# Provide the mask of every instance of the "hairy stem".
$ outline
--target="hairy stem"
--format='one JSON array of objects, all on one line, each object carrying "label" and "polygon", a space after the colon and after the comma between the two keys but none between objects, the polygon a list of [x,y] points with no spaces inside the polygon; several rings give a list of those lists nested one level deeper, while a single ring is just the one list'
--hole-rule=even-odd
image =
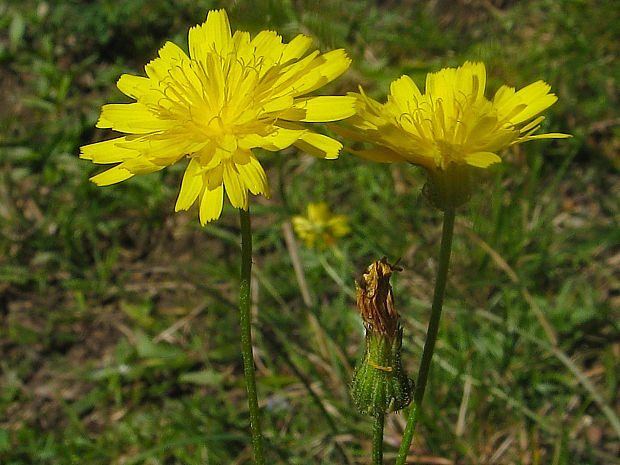
[{"label": "hairy stem", "polygon": [[249,210],[240,209],[241,239],[241,251],[242,255],[239,304],[241,327],[240,333],[244,372],[248,399],[251,432],[254,455],[256,464],[261,465],[265,464],[263,445],[263,438],[260,424],[255,375],[251,334],[250,292],[251,286],[252,247],[251,224]]},{"label": "hairy stem", "polygon": [[417,383],[414,395],[413,404],[409,411],[409,415],[397,458],[396,465],[404,465],[413,437],[414,432],[419,416],[428,378],[432,358],[437,338],[447,279],[454,227],[455,209],[450,207],[444,211],[443,227],[440,250],[439,264],[435,286],[430,319],[421,361],[416,382]]},{"label": "hairy stem", "polygon": [[373,431],[372,446],[372,465],[383,465],[383,435],[385,418],[385,414],[382,413],[374,417]]}]

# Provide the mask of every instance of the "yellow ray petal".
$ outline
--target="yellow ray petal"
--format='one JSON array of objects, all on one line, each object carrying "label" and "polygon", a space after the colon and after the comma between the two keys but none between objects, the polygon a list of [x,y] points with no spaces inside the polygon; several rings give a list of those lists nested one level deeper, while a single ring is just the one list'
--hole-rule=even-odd
[{"label": "yellow ray petal", "polygon": [[548,133],[544,134],[541,134],[528,136],[522,139],[519,139],[520,142],[525,141],[543,139],[560,139],[569,138],[573,137],[573,136],[569,134],[559,133]]},{"label": "yellow ray petal", "polygon": [[203,181],[207,189],[211,190],[215,189],[218,185],[223,185],[223,169],[221,163],[214,168],[206,172],[203,176]]},{"label": "yellow ray petal", "polygon": [[348,69],[351,63],[351,60],[343,49],[337,49],[326,53],[314,60],[317,67],[317,72],[327,81],[318,80],[312,85],[306,88],[302,82],[297,91],[301,92],[308,93],[313,91],[324,85],[326,82],[330,82],[338,77]]},{"label": "yellow ray petal", "polygon": [[501,158],[494,153],[490,152],[476,152],[465,156],[464,159],[468,165],[482,168],[486,168],[491,165],[497,163],[501,162]]},{"label": "yellow ray petal", "polygon": [[[316,122],[328,122],[340,120],[352,116],[355,112],[356,98],[349,96],[319,96],[300,99],[296,100],[292,107],[293,111],[286,111],[281,114],[282,119],[293,121]],[[303,118],[299,118],[299,112],[295,110],[303,110]]]},{"label": "yellow ray petal", "polygon": [[133,174],[146,174],[161,170],[166,166],[164,165],[159,165],[155,164],[148,159],[142,156],[136,157],[136,158],[125,160],[118,166],[129,171]]},{"label": "yellow ray petal", "polygon": [[291,95],[295,96],[304,94],[306,92],[296,92],[297,87],[296,87],[301,79],[306,80],[309,73],[315,67],[313,64],[316,57],[319,56],[319,52],[315,50],[303,58],[286,65],[281,69],[278,70],[278,76],[275,81],[274,81],[270,90],[273,96],[285,95]]},{"label": "yellow ray petal", "polygon": [[362,131],[357,130],[359,125],[362,125],[362,121],[354,121],[358,118],[354,117],[346,120],[346,124],[351,124],[352,127],[344,126],[340,124],[329,124],[327,125],[329,129],[338,135],[344,138],[354,141],[367,141],[368,137],[366,133]]},{"label": "yellow ray petal", "polygon": [[475,141],[485,137],[492,132],[498,123],[496,115],[491,114],[480,117],[473,127],[469,129],[468,140]]},{"label": "yellow ray petal", "polygon": [[262,57],[266,60],[260,71],[261,77],[267,70],[268,66],[275,64],[281,57],[285,47],[282,43],[282,38],[275,31],[265,30],[258,33],[250,42],[250,46],[255,48],[255,55]]},{"label": "yellow ray petal", "polygon": [[334,139],[324,135],[310,132],[305,132],[294,145],[301,150],[309,154],[319,158],[330,159],[334,159],[338,158],[339,152],[342,147],[341,143]]},{"label": "yellow ray petal", "polygon": [[209,11],[206,21],[202,25],[198,25],[190,29],[188,38],[190,55],[191,58],[200,61],[205,59],[207,54],[214,51],[224,57],[228,53],[231,42],[231,30],[228,18],[224,9]]},{"label": "yellow ray petal", "polygon": [[265,113],[280,112],[292,107],[294,104],[292,95],[282,95],[284,96],[277,97],[270,100],[262,106],[261,110]]},{"label": "yellow ray petal", "polygon": [[501,118],[507,118],[513,124],[518,124],[528,120],[543,111],[557,101],[557,97],[553,94],[548,93],[550,89],[549,85],[543,81],[539,80],[523,88],[516,92],[513,88],[504,86],[498,90],[493,100],[493,105],[497,110]]},{"label": "yellow ray petal", "polygon": [[493,98],[493,105],[498,109],[504,106],[512,97],[515,93],[515,88],[506,85],[502,85],[497,91]]},{"label": "yellow ray petal", "polygon": [[220,183],[212,189],[205,188],[200,197],[200,201],[199,216],[200,222],[203,226],[210,221],[218,219],[221,215],[223,203],[223,198],[224,190],[222,185]]},{"label": "yellow ray petal", "polygon": [[187,136],[183,134],[163,134],[161,135],[150,135],[131,139],[127,138],[127,142],[119,144],[120,147],[137,151],[154,163],[163,166],[167,166],[172,164],[179,160],[185,155],[194,153],[204,147],[208,141],[195,141],[187,140]]},{"label": "yellow ray petal", "polygon": [[188,60],[188,57],[182,49],[174,43],[167,41],[159,51],[159,58],[156,58],[144,66],[148,77],[156,81],[162,81],[168,74],[169,70],[173,67],[178,65],[183,61]]},{"label": "yellow ray petal", "polygon": [[285,46],[280,62],[283,64],[295,59],[299,59],[308,49],[312,45],[313,39],[309,37],[302,34],[299,34]]},{"label": "yellow ray petal", "polygon": [[138,76],[127,74],[122,74],[117,82],[117,86],[124,94],[137,100],[138,99],[148,93],[152,92],[155,83],[150,79],[146,77]]},{"label": "yellow ray petal", "polygon": [[119,163],[126,159],[139,156],[139,152],[119,146],[118,144],[126,143],[126,136],[82,146],[80,149],[80,158],[87,159],[99,164]]},{"label": "yellow ray petal", "polygon": [[174,123],[170,120],[163,120],[159,118],[142,103],[129,103],[125,104],[109,104],[103,105],[99,119],[96,125],[99,128],[111,128],[120,132],[139,134],[144,134],[167,129]]},{"label": "yellow ray petal", "polygon": [[321,55],[315,52],[292,64],[288,67],[275,85],[280,86],[288,92],[292,92],[292,96],[300,96],[313,91],[333,80],[347,70],[350,65],[351,60],[341,48]]},{"label": "yellow ray petal", "polygon": [[512,129],[507,128],[503,129],[500,129],[488,135],[484,145],[477,150],[482,151],[486,151],[495,153],[503,150],[511,145],[515,143],[519,135],[518,131]]},{"label": "yellow ray petal", "polygon": [[528,104],[526,108],[515,116],[509,120],[514,124],[518,124],[527,121],[540,113],[545,110],[552,105],[557,101],[557,97],[553,94],[548,94],[538,98],[532,103]]},{"label": "yellow ray petal", "polygon": [[235,31],[232,37],[232,46],[236,53],[238,59],[241,59],[242,62],[247,63],[248,62],[247,58],[251,56],[253,52],[250,46],[250,36],[249,32],[245,31]]},{"label": "yellow ray petal", "polygon": [[239,173],[233,163],[229,162],[222,164],[223,174],[223,180],[226,193],[233,207],[238,208],[248,209],[248,193],[247,188],[242,181]]},{"label": "yellow ray petal", "polygon": [[529,131],[539,127],[540,123],[546,118],[543,116],[539,116],[531,121],[526,125],[520,128],[520,132],[523,134],[528,132]]},{"label": "yellow ray petal", "polygon": [[455,78],[455,94],[460,94],[470,96],[471,100],[474,101],[484,98],[484,92],[486,84],[486,70],[484,64],[480,62],[465,62],[462,66],[457,68]]},{"label": "yellow ray petal", "polygon": [[239,147],[246,150],[251,148],[260,147],[272,151],[281,150],[288,147],[297,141],[304,133],[309,132],[305,129],[288,129],[277,127],[278,128],[266,136],[261,136],[257,134],[250,134],[244,137],[239,140]]},{"label": "yellow ray petal", "polygon": [[175,206],[175,211],[186,210],[190,208],[200,193],[204,190],[203,181],[200,164],[196,158],[191,158],[185,171],[183,177],[179,194]]},{"label": "yellow ray petal", "polygon": [[249,158],[249,162],[244,164],[237,164],[236,166],[243,183],[253,195],[264,194],[268,199],[270,196],[269,186],[268,184],[267,177],[261,164],[251,152],[248,152],[250,156]]},{"label": "yellow ray petal", "polygon": [[[419,89],[412,79],[408,75],[404,75],[392,82],[390,88],[391,99],[402,113],[408,113],[414,110],[422,99],[422,95]],[[408,105],[409,102],[412,105]]]},{"label": "yellow ray petal", "polygon": [[105,186],[117,183],[129,179],[134,174],[118,165],[108,170],[98,174],[90,178],[90,180],[99,186]]}]

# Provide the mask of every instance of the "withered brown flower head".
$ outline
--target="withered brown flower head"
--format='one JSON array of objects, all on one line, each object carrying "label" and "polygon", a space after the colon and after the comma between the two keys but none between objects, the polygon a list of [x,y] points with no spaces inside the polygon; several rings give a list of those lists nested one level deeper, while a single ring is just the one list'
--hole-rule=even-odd
[{"label": "withered brown flower head", "polygon": [[364,354],[356,366],[351,386],[351,395],[355,405],[360,412],[374,416],[381,416],[389,412],[401,410],[411,402],[414,383],[407,375],[401,361],[401,354],[403,330],[400,321],[400,316],[394,306],[392,289],[390,283],[390,278],[393,272],[403,270],[399,267],[388,263],[385,257],[375,261],[369,266],[356,283],[357,303],[366,330]]},{"label": "withered brown flower head", "polygon": [[392,288],[390,284],[390,278],[393,272],[403,270],[399,267],[388,263],[385,256],[380,260],[376,260],[365,270],[360,279],[356,281],[356,285],[357,305],[364,323],[365,327],[368,331],[378,332],[392,337],[398,329],[400,315],[394,306]]}]

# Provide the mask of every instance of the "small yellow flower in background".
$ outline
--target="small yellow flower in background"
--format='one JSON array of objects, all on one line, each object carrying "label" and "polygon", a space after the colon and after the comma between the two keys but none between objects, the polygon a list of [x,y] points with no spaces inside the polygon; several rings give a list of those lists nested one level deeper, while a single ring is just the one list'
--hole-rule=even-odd
[{"label": "small yellow flower in background", "polygon": [[332,215],[327,203],[322,202],[308,204],[307,209],[307,217],[295,216],[292,220],[294,229],[297,234],[305,243],[307,247],[312,248],[316,246],[320,248],[333,245],[336,239],[347,235],[351,232],[348,216],[344,215]]},{"label": "small yellow flower in background", "polygon": [[378,147],[362,150],[351,150],[354,154],[367,159],[380,162],[405,161],[427,168],[432,194],[443,198],[434,198],[441,206],[456,206],[465,202],[472,188],[468,167],[485,168],[501,161],[499,153],[510,146],[535,139],[571,137],[560,133],[535,134],[544,118],[538,115],[558,100],[544,81],[537,81],[517,91],[513,87],[501,86],[491,101],[485,97],[486,71],[483,63],[466,62],[459,68],[447,68],[427,75],[425,91],[423,95],[411,78],[405,75],[392,82],[387,102],[382,104],[365,95],[360,87],[360,93],[349,93],[357,99],[356,114],[344,122],[347,126],[334,129],[340,134],[353,140],[372,143]]},{"label": "small yellow flower in background", "polygon": [[276,152],[292,145],[315,156],[328,159],[336,159],[342,146],[337,140],[310,131],[300,122],[332,122],[354,114],[355,99],[350,96],[303,97],[340,76],[350,66],[350,60],[342,49],[320,54],[317,50],[302,58],[311,45],[313,39],[300,34],[289,43],[283,43],[281,37],[272,31],[262,31],[251,40],[249,32],[236,31],[232,36],[226,11],[209,11],[206,22],[189,30],[189,56],[174,43],[168,42],[160,49],[159,56],[145,66],[146,77],[123,74],[116,85],[136,103],[103,105],[97,127],[113,129],[128,135],[81,147],[81,157],[100,164],[119,163],[90,179],[100,186],[121,182],[135,175],[158,171],[187,157],[188,161],[174,211],[186,210],[198,199],[201,224],[220,218],[225,191],[233,207],[248,210],[249,193],[269,196],[269,185],[263,168],[251,150],[257,147]]}]

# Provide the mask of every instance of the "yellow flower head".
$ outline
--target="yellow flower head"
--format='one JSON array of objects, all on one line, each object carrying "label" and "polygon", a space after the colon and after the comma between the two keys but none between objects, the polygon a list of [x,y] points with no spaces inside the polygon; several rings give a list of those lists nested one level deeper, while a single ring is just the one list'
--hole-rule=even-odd
[{"label": "yellow flower head", "polygon": [[333,244],[337,238],[342,237],[351,232],[347,215],[332,215],[326,202],[320,202],[318,203],[310,203],[307,207],[307,217],[295,216],[292,220],[294,229],[297,234],[305,243],[307,247],[312,248],[316,246],[322,247]]},{"label": "yellow flower head", "polygon": [[360,87],[360,93],[351,93],[357,100],[356,115],[346,120],[347,127],[336,129],[339,133],[354,140],[372,143],[379,147],[352,152],[364,158],[381,162],[405,161],[427,168],[432,180],[467,166],[485,168],[502,160],[497,154],[512,145],[536,139],[571,137],[565,134],[551,133],[534,135],[544,117],[537,115],[553,104],[558,98],[550,92],[550,86],[542,81],[537,81],[517,91],[512,87],[502,86],[491,100],[485,98],[486,71],[483,63],[466,62],[462,67],[448,68],[427,75],[425,91],[423,95],[411,78],[405,75],[391,83],[390,92],[386,104],[381,104],[365,95]]},{"label": "yellow flower head", "polygon": [[198,199],[201,224],[220,218],[224,189],[233,207],[248,209],[249,193],[269,195],[269,187],[264,170],[250,149],[258,147],[275,151],[294,145],[310,154],[327,159],[337,158],[341,144],[334,139],[312,132],[299,122],[329,122],[348,117],[354,113],[355,98],[342,96],[303,97],[342,74],[351,64],[343,49],[321,54],[317,50],[302,58],[311,45],[312,39],[300,34],[287,44],[274,31],[262,31],[252,39],[248,32],[237,31],[232,35],[226,11],[209,11],[206,22],[189,30],[189,56],[175,44],[168,42],[160,49],[159,56],[145,66],[146,77],[123,74],[116,85],[125,94],[134,99],[136,103],[103,105],[97,126],[127,133],[123,137],[83,146],[80,156],[100,164],[119,163],[112,168],[93,177],[92,181],[101,186],[117,183],[138,174],[155,172],[186,157],[190,159],[184,174],[175,210],[186,210]]}]

